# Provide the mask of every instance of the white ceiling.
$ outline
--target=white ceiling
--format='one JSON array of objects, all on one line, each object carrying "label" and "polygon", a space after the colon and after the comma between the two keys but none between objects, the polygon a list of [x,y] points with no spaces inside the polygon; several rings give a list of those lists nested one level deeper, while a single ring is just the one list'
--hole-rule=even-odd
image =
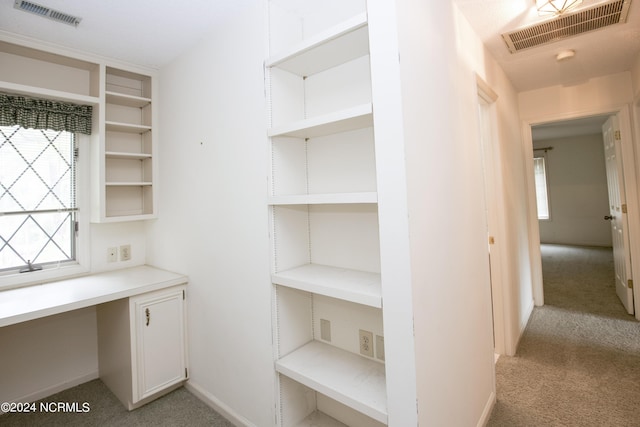
[{"label": "white ceiling", "polygon": [[[534,6],[535,0],[454,0],[470,24],[508,76],[518,92],[559,84],[570,85],[583,82],[591,78],[630,70],[634,61],[640,54],[640,0],[632,0],[626,24],[614,25],[575,37],[511,54],[500,34],[550,19],[538,16]],[[576,50],[575,58],[560,62],[556,61],[555,56],[560,52],[569,49]],[[591,7],[606,2],[602,0],[584,0],[577,10]]]},{"label": "white ceiling", "polygon": [[0,0],[0,30],[39,40],[136,64],[157,68],[168,63],[189,47],[195,44],[215,26],[224,23],[230,16],[255,1],[249,0],[45,0],[28,0],[34,3],[65,13],[82,18],[78,28],[14,9],[14,0]]},{"label": "white ceiling", "polygon": [[[194,44],[214,26],[225,22],[229,17],[256,0],[110,0],[104,1],[72,0],[30,0],[35,3],[73,15],[81,17],[82,21],[77,28],[14,9],[14,0],[0,0],[0,30],[25,36],[146,66],[159,67],[173,60],[185,49]],[[539,17],[534,8],[535,0],[454,0],[463,14],[509,77],[518,92],[558,84],[570,85],[593,77],[629,70],[634,60],[640,53],[640,0],[633,0],[627,22],[573,38],[510,54],[500,34],[547,19]],[[572,59],[558,63],[555,59],[556,53],[566,49],[574,49],[577,55]],[[591,7],[606,0],[584,0],[580,8]]]},{"label": "white ceiling", "polygon": [[[161,67],[177,57],[182,51],[195,44],[215,26],[220,25],[255,0],[62,0],[30,0],[33,2],[83,19],[77,28],[14,9],[14,0],[0,0],[0,31],[11,33],[71,48],[146,66]],[[548,19],[539,17],[534,8],[535,0],[453,0],[510,79],[518,92],[557,84],[572,85],[593,77],[630,70],[634,60],[640,53],[640,0],[633,0],[627,22],[572,38],[512,54],[507,49],[500,34]],[[575,49],[576,57],[560,63],[555,60],[556,54],[565,49]],[[606,0],[584,0],[581,8],[591,7]]]}]

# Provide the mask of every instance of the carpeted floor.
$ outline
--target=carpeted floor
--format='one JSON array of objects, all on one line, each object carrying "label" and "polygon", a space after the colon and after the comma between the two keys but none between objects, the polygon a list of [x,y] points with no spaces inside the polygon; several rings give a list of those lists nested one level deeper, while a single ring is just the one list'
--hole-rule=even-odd
[{"label": "carpeted floor", "polygon": [[[613,264],[611,250],[599,248],[582,248],[544,245],[543,250],[543,273],[546,305],[534,310],[515,357],[501,357],[497,364],[497,402],[487,426],[512,427],[579,426],[640,427],[640,324],[625,312],[615,293],[613,285]],[[58,426],[62,427],[83,426],[207,426],[232,427],[230,423],[183,388],[177,390],[135,411],[128,412],[99,379],[46,398],[50,402],[88,402],[91,410],[85,413],[23,414],[5,414],[0,416],[0,426]]]},{"label": "carpeted floor", "polygon": [[520,343],[516,357],[501,357],[496,365],[497,377],[497,402],[488,425],[516,427],[521,426],[640,426],[640,323],[627,313],[615,294],[613,279],[613,262],[611,249],[542,245],[545,306],[535,309]]},{"label": "carpeted floor", "polygon": [[[7,413],[0,416],[0,427],[72,427],[79,426],[114,427],[174,427],[178,426],[201,427],[233,427],[233,425],[185,389],[180,388],[144,406],[133,411],[128,411],[100,380],[94,380],[43,399],[44,402],[78,403],[79,412],[64,412],[48,413],[38,410],[33,413]],[[88,403],[89,412],[82,412],[84,402]],[[40,402],[36,402],[36,408],[40,407]]]}]

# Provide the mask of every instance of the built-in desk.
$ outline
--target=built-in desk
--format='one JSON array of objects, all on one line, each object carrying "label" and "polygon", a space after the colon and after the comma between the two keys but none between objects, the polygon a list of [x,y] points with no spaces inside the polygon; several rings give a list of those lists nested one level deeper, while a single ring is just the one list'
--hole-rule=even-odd
[{"label": "built-in desk", "polygon": [[186,276],[148,266],[140,266],[130,268],[89,275],[58,281],[8,290],[0,291],[0,327],[6,326],[51,315],[95,305],[187,283]]},{"label": "built-in desk", "polygon": [[0,291],[0,327],[6,326],[91,306],[97,306],[99,373],[103,381],[130,410],[137,407],[178,386],[188,378],[186,351],[186,285],[188,280],[186,276],[148,266],[129,268],[25,287]]}]

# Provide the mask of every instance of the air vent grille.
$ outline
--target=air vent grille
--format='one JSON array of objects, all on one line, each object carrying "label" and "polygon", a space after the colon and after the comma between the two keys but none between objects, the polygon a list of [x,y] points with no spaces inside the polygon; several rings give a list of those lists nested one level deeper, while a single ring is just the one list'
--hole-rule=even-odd
[{"label": "air vent grille", "polygon": [[14,7],[16,9],[35,14],[39,16],[45,17],[55,21],[78,27],[76,26],[81,22],[81,18],[77,17],[58,11],[49,8],[38,4],[23,0],[15,0]]},{"label": "air vent grille", "polygon": [[549,21],[502,35],[511,53],[553,42],[616,24],[625,22],[627,17],[631,0],[617,0],[574,13],[564,15]]}]

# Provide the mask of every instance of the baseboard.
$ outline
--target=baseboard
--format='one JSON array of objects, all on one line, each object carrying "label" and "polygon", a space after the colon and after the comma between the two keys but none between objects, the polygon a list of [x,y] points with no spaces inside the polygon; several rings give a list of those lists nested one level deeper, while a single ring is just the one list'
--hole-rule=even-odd
[{"label": "baseboard", "polygon": [[486,426],[489,420],[494,406],[496,402],[496,393],[492,391],[486,404],[481,417],[477,424],[477,427],[481,427]]},{"label": "baseboard", "polygon": [[96,371],[74,378],[70,380],[59,383],[12,400],[12,402],[33,402],[50,396],[57,393],[76,386],[99,378],[99,374],[97,370]]},{"label": "baseboard", "polygon": [[534,309],[535,305],[533,299],[532,299],[529,304],[527,308],[525,310],[526,315],[522,318],[520,320],[518,339],[515,347],[517,350],[517,347],[525,331]]},{"label": "baseboard", "polygon": [[232,423],[237,427],[257,427],[244,417],[237,413],[206,390],[201,386],[191,380],[190,380],[185,384],[185,388],[206,404]]}]

